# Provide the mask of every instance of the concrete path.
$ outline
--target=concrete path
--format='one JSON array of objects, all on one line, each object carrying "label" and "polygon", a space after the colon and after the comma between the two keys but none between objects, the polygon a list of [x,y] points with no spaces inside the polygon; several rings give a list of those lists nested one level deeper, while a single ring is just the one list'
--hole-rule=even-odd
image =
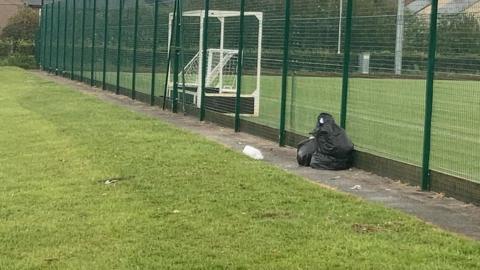
[{"label": "concrete path", "polygon": [[265,161],[283,169],[318,183],[325,187],[352,194],[368,201],[381,203],[387,207],[398,209],[447,230],[467,236],[480,241],[480,207],[469,204],[431,192],[421,192],[418,187],[412,187],[390,179],[381,177],[355,168],[350,170],[341,172],[321,171],[299,167],[296,162],[296,150],[290,147],[280,148],[276,143],[243,133],[236,133],[229,129],[223,128],[211,123],[202,123],[196,118],[179,114],[173,114],[156,107],[151,107],[143,103],[134,101],[127,97],[118,95],[59,77],[36,71],[36,75],[55,82],[71,86],[84,93],[95,96],[102,100],[125,107],[133,111],[146,114],[170,123],[178,127],[200,135],[238,151],[242,151],[245,145],[251,145],[261,150],[265,157]]}]

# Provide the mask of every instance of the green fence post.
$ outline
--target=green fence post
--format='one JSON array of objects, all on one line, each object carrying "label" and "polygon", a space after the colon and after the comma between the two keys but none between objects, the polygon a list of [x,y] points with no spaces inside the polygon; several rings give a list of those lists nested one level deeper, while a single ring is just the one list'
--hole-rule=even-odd
[{"label": "green fence post", "polygon": [[41,0],[41,2],[39,12],[38,30],[36,31],[35,48],[35,52],[36,56],[37,64],[40,69],[42,69],[41,59],[43,42],[42,40],[43,38],[43,13],[42,15],[43,9],[43,0]]},{"label": "green fence post", "polygon": [[204,0],[204,8],[205,14],[204,12],[203,31],[202,54],[201,82],[200,113],[200,121],[205,121],[205,95],[206,80],[207,72],[207,61],[208,39],[208,30],[209,12],[210,0]]},{"label": "green fence post", "polygon": [[75,56],[75,41],[76,15],[76,0],[73,0],[73,7],[72,26],[72,30],[71,55],[71,80],[74,80],[75,78],[74,72]]},{"label": "green fence post", "polygon": [[43,22],[42,35],[42,69],[45,70],[46,70],[46,54],[47,38],[46,31],[48,23],[47,21],[48,19],[48,15],[47,4],[45,4],[44,0],[42,0],[42,6],[41,13]]},{"label": "green fence post", "polygon": [[96,16],[97,0],[93,0],[93,7],[92,26],[92,39],[91,46],[92,44],[91,55],[91,65],[90,84],[92,86],[94,86],[95,70],[95,49],[96,29]]},{"label": "green fence post", "polygon": [[[180,61],[181,71],[182,77],[181,75],[182,91],[182,110],[185,116],[187,114],[186,103],[186,94],[185,73],[185,55],[184,51],[185,37],[185,28],[183,27],[184,23],[184,19],[182,11],[182,15],[180,18],[182,27],[181,28],[180,49],[182,53],[181,54]],[[180,6],[183,11],[183,6],[182,1],[184,0],[180,0]]]},{"label": "green fence post", "polygon": [[48,30],[47,45],[46,45],[49,49],[49,51],[47,55],[46,56],[46,61],[47,71],[50,72],[50,68],[51,68],[50,64],[51,57],[50,59],[51,49],[51,20],[52,22],[51,13],[51,9],[52,3],[48,3],[50,4],[46,4],[46,12],[48,12],[48,24],[46,27]]},{"label": "green fence post", "polygon": [[43,46],[43,26],[44,22],[43,11],[43,6],[44,2],[45,1],[41,0],[41,5],[39,13],[39,28],[37,34],[38,34],[35,43],[36,52],[37,60],[37,64],[39,65],[40,69],[43,69],[42,62]]},{"label": "green fence post", "polygon": [[118,35],[117,54],[117,68],[116,87],[116,94],[120,94],[120,71],[121,57],[121,53],[122,29],[122,25],[123,7],[124,3],[123,0],[120,0],[119,3],[120,7],[119,8],[119,18],[118,27],[119,27],[118,31]]},{"label": "green fence post", "polygon": [[346,26],[345,34],[344,49],[343,77],[342,88],[341,111],[340,118],[340,124],[343,129],[346,129],[347,110],[348,102],[349,81],[350,61],[351,47],[352,27],[353,5],[353,0],[348,0],[347,3]]},{"label": "green fence post", "polygon": [[50,42],[49,47],[50,45],[49,58],[49,72],[53,71],[52,70],[52,62],[53,44],[53,36],[54,18],[54,9],[55,3],[56,2],[52,1],[51,6],[51,20],[50,31]]},{"label": "green fence post", "polygon": [[173,81],[172,104],[172,112],[177,114],[178,110],[178,81],[179,77],[178,75],[179,71],[179,67],[180,47],[181,30],[182,24],[181,26],[182,9],[180,2],[180,0],[176,0],[177,2],[177,13],[175,19],[175,46],[174,44],[175,50],[174,58],[173,73]]},{"label": "green fence post", "polygon": [[47,23],[45,27],[46,34],[48,33],[48,35],[46,35],[45,41],[45,49],[46,47],[45,54],[45,63],[46,69],[49,73],[50,71],[50,61],[49,63],[50,55],[50,49],[47,55],[47,48],[50,48],[51,25],[52,18],[51,17],[51,13],[50,11],[52,3],[48,3],[47,5],[46,3],[46,9],[45,11],[47,19]]},{"label": "green fence post", "polygon": [[296,96],[296,80],[297,72],[295,71],[293,71],[291,77],[290,85],[291,89],[290,98],[290,112],[289,117],[290,121],[290,125],[293,126],[296,124],[296,119],[295,117],[296,113],[295,106],[297,101]]},{"label": "green fence post", "polygon": [[428,66],[426,88],[425,114],[424,135],[423,151],[422,174],[422,181],[421,185],[423,191],[430,190],[431,185],[430,172],[431,137],[432,118],[433,104],[434,84],[436,59],[437,39],[438,2],[439,0],[432,0],[431,7],[429,48],[428,61]]},{"label": "green fence post", "polygon": [[47,58],[48,36],[48,29],[49,21],[48,23],[49,18],[48,13],[48,3],[45,3],[44,5],[44,9],[42,9],[42,13],[44,17],[45,15],[44,29],[44,33],[45,33],[43,38],[44,42],[43,47],[44,48],[43,53],[43,69],[46,70],[47,70],[47,64],[48,66]]},{"label": "green fence post", "polygon": [[134,99],[136,98],[136,81],[137,53],[138,32],[138,18],[139,0],[136,0],[135,3],[134,32],[133,56],[133,60],[132,79],[132,93],[131,98]]},{"label": "green fence post", "polygon": [[108,31],[108,14],[109,4],[109,0],[105,0],[105,4],[104,23],[104,37],[103,60],[103,66],[102,71],[103,69],[102,80],[102,89],[105,90],[106,90],[106,67],[107,53],[107,49],[108,37],[107,39]]},{"label": "green fence post", "polygon": [[[166,73],[164,87],[163,100],[162,109],[165,110],[166,108],[167,93],[170,69],[171,58],[172,52],[171,48],[172,46],[173,36],[175,27],[175,23],[173,21],[176,17],[178,8],[177,3],[178,5],[177,1],[175,1],[174,6],[173,16],[171,25],[170,30],[168,49],[166,67]],[[168,19],[170,25],[170,16]]]},{"label": "green fence post", "polygon": [[245,11],[245,0],[241,0],[240,5],[240,27],[239,36],[238,51],[237,74],[237,83],[236,87],[237,89],[235,103],[235,125],[234,129],[236,133],[240,131],[240,127],[241,97],[242,82],[243,68],[244,37],[245,27],[244,19]]},{"label": "green fence post", "polygon": [[157,47],[157,43],[158,35],[157,37],[158,23],[158,15],[159,9],[158,0],[155,0],[154,7],[154,27],[152,51],[152,63],[151,86],[150,101],[150,105],[154,107],[155,99],[155,92],[156,69]]},{"label": "green fence post", "polygon": [[56,56],[55,71],[55,75],[58,75],[59,63],[59,53],[60,35],[60,17],[61,3],[62,2],[58,1],[57,6],[57,19],[56,44]]},{"label": "green fence post", "polygon": [[41,69],[43,70],[43,53],[44,41],[43,43],[44,35],[44,18],[45,20],[44,13],[44,0],[41,0],[40,17],[40,34],[38,47],[39,49],[39,64]]},{"label": "green fence post", "polygon": [[286,118],[286,104],[288,76],[289,58],[290,29],[290,25],[291,1],[289,0],[285,0],[285,14],[284,33],[283,56],[282,82],[281,97],[280,119],[279,132],[279,146],[285,146],[286,134],[285,128]]},{"label": "green fence post", "polygon": [[84,63],[85,37],[85,30],[86,10],[86,0],[83,0],[82,11],[82,21],[81,40],[81,52],[80,75],[80,81],[82,81],[83,83],[84,77],[83,78],[84,71]]},{"label": "green fence post", "polygon": [[62,70],[62,74],[65,74],[66,69],[66,61],[67,43],[67,34],[68,16],[68,0],[65,0],[64,19],[64,33],[63,52],[63,59]]}]

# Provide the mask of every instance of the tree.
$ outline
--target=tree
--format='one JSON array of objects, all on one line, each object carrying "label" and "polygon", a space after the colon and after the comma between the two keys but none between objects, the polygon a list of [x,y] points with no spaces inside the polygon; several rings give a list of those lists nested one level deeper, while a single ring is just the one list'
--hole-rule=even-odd
[{"label": "tree", "polygon": [[37,12],[31,8],[25,7],[21,7],[18,11],[14,16],[10,18],[7,24],[1,33],[0,38],[12,42],[13,50],[15,50],[19,42],[24,41],[33,42],[35,38],[35,32],[37,31],[39,18]]},{"label": "tree", "polygon": [[480,21],[476,15],[468,13],[459,13],[452,15],[443,15],[439,17],[438,27],[438,31],[440,34],[438,37],[438,47],[439,54],[476,54],[476,55],[480,54]]}]

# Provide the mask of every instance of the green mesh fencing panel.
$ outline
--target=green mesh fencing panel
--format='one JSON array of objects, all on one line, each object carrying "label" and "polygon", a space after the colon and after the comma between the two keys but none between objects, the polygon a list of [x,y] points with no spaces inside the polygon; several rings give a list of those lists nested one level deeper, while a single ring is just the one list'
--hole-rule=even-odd
[{"label": "green mesh fencing panel", "polygon": [[[203,9],[203,1],[186,0],[181,2],[178,10],[182,27],[178,29],[180,38],[178,43],[181,49],[181,53],[178,60],[178,97],[179,105],[186,111],[186,106],[199,107],[200,80],[201,48],[200,40],[203,23],[200,16]],[[172,98],[173,82],[174,80],[173,75],[175,61],[173,48],[176,42],[176,33],[177,31],[174,18],[169,15],[169,24],[165,33],[167,38],[166,42],[171,39],[172,51],[172,55],[168,85],[168,92],[169,98]],[[173,13],[173,6],[169,13]],[[174,24],[173,33],[171,27]],[[168,52],[165,56],[168,57]],[[166,77],[162,75],[163,79]]]},{"label": "green mesh fencing panel", "polygon": [[[283,36],[285,20],[284,18],[285,8],[284,1],[277,1],[267,5],[258,1],[246,0],[245,8],[246,10],[245,25],[244,56],[244,62],[242,82],[242,96],[248,97],[241,100],[241,110],[243,113],[240,118],[246,122],[253,122],[273,128],[278,128],[280,119],[280,104],[282,72],[283,44]],[[267,136],[262,129],[252,131],[258,134]]]},{"label": "green mesh fencing panel", "polygon": [[94,85],[100,85],[102,81],[103,75],[103,69],[104,31],[105,18],[104,16],[105,4],[105,0],[96,0],[95,6],[92,12],[92,19],[95,19],[92,33],[92,37],[95,39],[92,42],[93,47],[91,50],[91,63],[93,70],[93,77],[92,77]]},{"label": "green mesh fencing panel", "polygon": [[74,39],[72,52],[74,56],[73,59],[73,63],[74,77],[79,80],[80,76],[81,65],[82,51],[82,25],[83,3],[76,1],[74,1],[75,5],[74,19],[75,23],[75,28],[73,31]]},{"label": "green mesh fencing panel", "polygon": [[57,56],[58,56],[57,52],[58,42],[57,44],[58,36],[58,25],[59,12],[58,14],[60,3],[58,2],[53,2],[52,5],[51,16],[52,14],[51,27],[51,31],[50,36],[51,40],[51,45],[50,60],[49,60],[51,69],[54,73],[57,69]]},{"label": "green mesh fencing panel", "polygon": [[107,43],[105,61],[105,83],[109,86],[108,89],[114,89],[116,85],[117,73],[118,56],[119,24],[119,19],[120,5],[121,1],[107,0],[109,1],[107,14],[108,18],[107,33]]},{"label": "green mesh fencing panel", "polygon": [[85,11],[84,9],[85,15],[84,31],[83,50],[83,81],[89,82],[91,77],[92,59],[92,53],[93,27],[93,8],[94,0],[84,0],[85,6]]},{"label": "green mesh fencing panel", "polygon": [[76,69],[75,62],[76,53],[75,51],[77,47],[75,42],[77,41],[76,36],[77,38],[77,31],[76,33],[77,25],[77,17],[76,19],[77,11],[77,6],[78,6],[75,0],[70,1],[71,5],[69,6],[70,24],[69,30],[70,32],[68,33],[69,39],[69,61],[70,59],[69,66],[70,70],[69,74],[71,78],[75,78],[75,67]]},{"label": "green mesh fencing panel", "polygon": [[76,8],[76,5],[75,0],[67,0],[67,35],[66,33],[67,39],[67,44],[66,49],[67,47],[66,56],[66,74],[71,77],[73,76],[74,64],[74,53],[75,31],[75,17],[74,8]]},{"label": "green mesh fencing panel", "polygon": [[[157,19],[158,20],[157,31],[157,43],[156,60],[156,64],[155,71],[156,69],[155,80],[155,96],[163,98],[165,90],[165,83],[167,71],[168,46],[169,28],[169,14],[173,12],[174,4],[173,6],[173,1],[159,1],[159,7]],[[187,6],[188,1],[183,1],[186,2],[183,6]]]},{"label": "green mesh fencing panel", "polygon": [[[238,48],[240,9],[240,1],[228,1],[210,0],[208,27],[206,61],[204,66],[201,58],[203,55],[201,51],[199,54],[199,75],[203,69],[203,65],[206,69],[205,88],[205,100],[198,100],[204,102],[206,111],[210,111],[229,115],[233,115],[235,111],[236,81],[237,78]],[[188,72],[189,67],[185,67],[187,68],[186,74],[190,76]],[[201,18],[195,16],[196,21]],[[195,51],[196,50],[192,50],[192,55]],[[204,37],[200,36],[200,40]],[[202,30],[199,34],[204,32]]]},{"label": "green mesh fencing panel", "polygon": [[71,31],[70,33],[71,27],[72,17],[70,14],[71,6],[72,4],[70,0],[64,0],[62,8],[63,17],[62,30],[62,53],[61,51],[62,57],[62,65],[61,63],[62,70],[62,74],[68,74],[70,70],[71,62],[71,50],[70,46],[71,42]]},{"label": "green mesh fencing panel", "polygon": [[90,72],[89,76],[91,81],[91,85],[100,86],[103,78],[103,61],[104,27],[105,19],[104,14],[105,4],[105,0],[97,0],[93,2],[93,6],[91,14],[92,22],[91,43],[90,54]]},{"label": "green mesh fencing panel", "polygon": [[286,115],[286,122],[287,130],[304,135],[308,134],[315,127],[318,114],[322,112],[329,112],[337,119],[339,119],[341,98],[343,58],[343,53],[346,1],[324,1],[324,4],[314,5],[300,1],[294,1],[292,5],[290,35],[291,35],[290,44],[289,78],[288,85]]},{"label": "green mesh fencing panel", "polygon": [[50,42],[51,24],[50,22],[52,18],[51,19],[51,14],[50,9],[51,11],[51,6],[52,5],[47,2],[46,1],[43,12],[43,16],[45,17],[44,27],[43,48],[43,53],[42,51],[43,57],[43,66],[46,71],[50,68],[49,58],[50,52]]},{"label": "green mesh fencing panel", "polygon": [[[161,80],[161,84],[156,84],[161,87],[162,102],[165,101],[167,106],[167,104],[172,105],[173,97],[173,74],[175,54],[175,50],[174,45],[176,41],[175,28],[174,12],[175,8],[175,1],[170,1],[171,5],[168,7],[164,7],[161,11],[162,17],[167,20],[162,21],[163,25],[160,27],[164,30],[160,38],[163,45],[161,50],[165,52],[163,60],[157,59],[157,68],[158,66],[158,61],[160,60],[161,65],[160,70],[162,70],[161,74],[157,74],[157,80]],[[188,6],[191,1],[184,1],[183,6]]]},{"label": "green mesh fencing panel", "polygon": [[61,68],[63,54],[59,53],[64,50],[63,49],[63,35],[62,37],[64,24],[63,21],[64,19],[62,14],[63,8],[62,10],[63,3],[59,1],[55,5],[55,20],[54,45],[55,43],[54,51],[55,51],[54,55],[54,59],[55,71],[60,74],[62,67]]},{"label": "green mesh fencing panel", "polygon": [[42,66],[45,70],[49,68],[49,64],[48,59],[50,47],[49,46],[49,32],[50,34],[49,20],[51,19],[49,15],[49,4],[45,3],[44,8],[42,12],[42,17],[44,21],[44,24],[42,34],[43,35],[42,39],[43,43],[42,50]]},{"label": "green mesh fencing panel", "polygon": [[49,22],[50,26],[49,40],[50,46],[49,54],[48,65],[49,66],[51,71],[55,71],[55,66],[57,46],[57,24],[58,26],[57,18],[58,18],[56,13],[57,9],[57,4],[54,2],[51,3],[49,11],[51,19]]},{"label": "green mesh fencing panel", "polygon": [[350,81],[348,104],[347,125],[347,130],[358,149],[389,158],[421,166],[422,155],[425,93],[425,79],[428,47],[429,17],[418,14],[411,14],[405,9],[399,11],[396,3],[390,2],[364,1],[362,5],[354,5]]},{"label": "green mesh fencing panel", "polygon": [[79,52],[80,56],[79,61],[79,80],[83,81],[85,77],[86,55],[88,43],[87,45],[87,38],[86,36],[88,20],[87,13],[88,13],[87,9],[89,1],[86,1],[86,0],[81,2],[81,9],[79,13],[80,13],[81,21],[79,28],[80,28],[80,41],[79,46],[80,44]]},{"label": "green mesh fencing panel", "polygon": [[[472,1],[460,0],[453,3],[439,3],[438,41],[436,77],[434,88],[432,134],[432,153],[431,168],[443,172],[475,181],[480,183],[480,55],[480,3],[472,4]],[[429,14],[430,10],[425,10],[425,14]]]},{"label": "green mesh fencing panel", "polygon": [[64,17],[63,26],[63,48],[62,46],[63,51],[61,53],[63,54],[62,59],[63,59],[62,64],[62,70],[64,75],[70,74],[71,68],[71,50],[72,50],[71,46],[72,42],[71,38],[72,36],[71,32],[73,20],[72,11],[73,1],[69,0],[64,0],[63,10]]},{"label": "green mesh fencing panel", "polygon": [[65,13],[66,1],[64,0],[60,2],[59,13],[58,37],[58,50],[57,54],[58,64],[58,74],[60,75],[64,73],[65,69],[64,61],[65,59],[65,53],[66,39],[65,41],[66,33],[66,11]]},{"label": "green mesh fencing panel", "polygon": [[122,18],[121,49],[120,55],[121,59],[120,64],[120,87],[126,89],[132,89],[133,58],[134,29],[135,2],[135,0],[124,0],[123,14]]},{"label": "green mesh fencing panel", "polygon": [[136,91],[149,95],[151,92],[151,74],[153,58],[152,56],[154,23],[154,1],[148,1],[140,0],[139,4],[138,17],[137,45],[136,62]]}]

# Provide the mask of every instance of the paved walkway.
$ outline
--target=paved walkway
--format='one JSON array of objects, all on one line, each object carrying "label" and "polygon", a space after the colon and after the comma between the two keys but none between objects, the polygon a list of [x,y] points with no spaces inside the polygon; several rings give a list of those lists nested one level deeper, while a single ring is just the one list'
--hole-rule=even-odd
[{"label": "paved walkway", "polygon": [[299,167],[296,162],[296,150],[290,147],[280,148],[276,143],[243,133],[235,133],[230,129],[223,128],[211,123],[202,123],[196,118],[168,112],[156,107],[151,107],[141,102],[133,101],[127,97],[118,95],[59,77],[49,75],[37,71],[37,75],[61,84],[70,85],[83,92],[108,102],[123,106],[131,110],[149,115],[170,123],[178,127],[198,134],[238,151],[242,151],[245,145],[251,145],[261,150],[265,156],[265,160],[289,172],[302,176],[323,186],[358,196],[366,200],[381,203],[388,207],[398,209],[447,230],[468,236],[474,239],[480,240],[480,207],[469,204],[431,192],[421,192],[418,187],[412,187],[390,179],[381,177],[358,169],[353,169],[341,172],[321,171]]}]

